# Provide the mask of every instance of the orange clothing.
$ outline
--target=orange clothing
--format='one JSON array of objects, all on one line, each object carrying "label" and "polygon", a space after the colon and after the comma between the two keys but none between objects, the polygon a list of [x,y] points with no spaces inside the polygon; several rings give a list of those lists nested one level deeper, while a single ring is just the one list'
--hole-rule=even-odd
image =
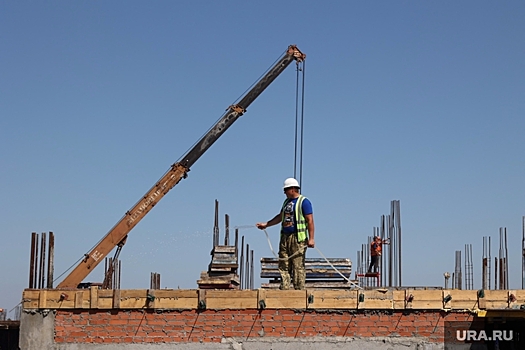
[{"label": "orange clothing", "polygon": [[371,256],[381,256],[382,250],[382,241],[375,241],[375,240],[370,243],[370,252]]}]

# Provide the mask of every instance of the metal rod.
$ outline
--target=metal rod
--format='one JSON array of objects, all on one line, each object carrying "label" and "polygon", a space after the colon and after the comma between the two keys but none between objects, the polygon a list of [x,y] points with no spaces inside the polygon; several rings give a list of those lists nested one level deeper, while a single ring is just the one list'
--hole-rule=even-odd
[{"label": "metal rod", "polygon": [[392,219],[391,215],[387,215],[388,232],[388,236],[391,240],[391,244],[389,246],[389,252],[388,273],[389,282],[388,280],[388,286],[391,287],[393,286],[393,269],[392,271],[393,265],[393,244],[394,246],[392,239],[393,239],[392,234]]},{"label": "metal rod", "polygon": [[399,277],[398,286],[402,286],[402,253],[401,236],[402,238],[401,232],[402,234],[401,225],[400,203],[398,199],[396,202],[397,216],[397,224],[398,238],[397,242],[398,248],[398,256],[399,254],[398,261],[399,259],[398,266],[398,273]]},{"label": "metal rod", "polygon": [[505,240],[505,289],[509,289],[509,261],[508,256],[507,237],[507,229],[505,226],[504,230]]},{"label": "metal rod", "polygon": [[45,254],[46,238],[46,234],[44,231],[41,235],[41,243],[40,252],[41,250],[40,259],[39,282],[38,284],[39,288],[40,289],[44,288],[44,279],[45,259]]},{"label": "metal rod", "polygon": [[246,244],[246,257],[245,274],[246,274],[245,279],[245,286],[248,290],[249,287],[250,275],[250,263],[249,259],[250,253],[249,244]]},{"label": "metal rod", "polygon": [[225,214],[225,246],[228,246],[229,244],[229,215],[227,214]]},{"label": "metal rod", "polygon": [[31,239],[31,244],[30,261],[29,282],[29,289],[31,289],[35,288],[35,269],[37,244],[36,244],[38,237],[37,233],[36,232],[32,232]]},{"label": "metal rod", "polygon": [[238,263],[238,245],[239,231],[237,227],[235,230],[235,259],[237,265]]},{"label": "metal rod", "polygon": [[218,217],[219,209],[219,204],[218,200],[215,200],[215,217],[214,221],[213,238],[213,247],[218,246],[219,244],[219,221]]},{"label": "metal rod", "polygon": [[49,257],[48,256],[47,277],[47,288],[52,290],[53,286],[54,274],[54,234],[53,232],[49,232],[49,247],[48,251]]},{"label": "metal rod", "polygon": [[253,290],[254,288],[254,250],[251,250],[250,255],[251,255],[250,260],[251,260],[250,265],[251,269],[250,274],[250,289]]},{"label": "metal rod", "polygon": [[525,216],[523,216],[522,219],[522,289],[525,289]]},{"label": "metal rod", "polygon": [[244,275],[243,276],[244,268],[244,236],[242,236],[241,241],[241,247],[240,266],[239,276],[240,278],[240,288],[243,289]]}]

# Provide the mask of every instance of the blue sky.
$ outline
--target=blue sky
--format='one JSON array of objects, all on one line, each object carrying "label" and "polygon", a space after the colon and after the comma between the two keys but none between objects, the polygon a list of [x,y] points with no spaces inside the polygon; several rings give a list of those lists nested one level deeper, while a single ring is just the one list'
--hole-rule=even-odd
[{"label": "blue sky", "polygon": [[[317,246],[326,256],[355,258],[382,215],[389,214],[391,200],[400,200],[403,237],[403,284],[409,286],[441,286],[445,270],[453,273],[455,251],[473,244],[474,284],[479,289],[483,236],[492,236],[492,258],[498,255],[499,227],[508,228],[510,288],[521,288],[521,244],[525,197],[523,188],[525,111],[525,3],[517,1],[365,2],[215,1],[187,2],[157,1],[57,2],[1,2],[0,9],[0,138],[1,243],[0,307],[10,309],[20,301],[22,290],[27,287],[31,232],[55,232],[55,277],[60,275],[101,239],[129,208],[219,119],[223,112],[293,43],[306,53],[303,192],[314,204]],[[226,213],[232,226],[244,226],[271,219],[278,211],[283,200],[282,181],[293,174],[295,106],[295,69],[289,67],[192,168],[188,178],[175,187],[130,234],[122,253],[122,288],[148,288],[150,272],[160,272],[162,288],[197,288],[196,281],[210,262],[215,198],[220,202],[221,234]],[[255,252],[255,259],[272,256],[263,232],[254,228],[240,231]],[[99,268],[88,277],[91,282],[103,279]],[[268,230],[276,247],[278,228]],[[308,251],[310,258],[319,256],[315,250]]]}]

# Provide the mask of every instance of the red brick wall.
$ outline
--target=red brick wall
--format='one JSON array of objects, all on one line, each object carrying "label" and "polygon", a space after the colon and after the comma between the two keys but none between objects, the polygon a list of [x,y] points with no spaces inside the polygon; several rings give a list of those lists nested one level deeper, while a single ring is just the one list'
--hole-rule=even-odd
[{"label": "red brick wall", "polygon": [[444,321],[473,321],[473,316],[468,313],[447,313],[440,311],[391,312],[385,311],[334,311],[328,312],[292,310],[251,310],[157,311],[127,310],[99,311],[71,311],[57,310],[55,318],[55,342],[60,343],[155,343],[200,342],[220,342],[223,337],[287,337],[298,338],[319,336],[330,337],[338,336],[357,337],[383,337],[396,335],[402,337],[423,337],[432,342],[443,342]]}]

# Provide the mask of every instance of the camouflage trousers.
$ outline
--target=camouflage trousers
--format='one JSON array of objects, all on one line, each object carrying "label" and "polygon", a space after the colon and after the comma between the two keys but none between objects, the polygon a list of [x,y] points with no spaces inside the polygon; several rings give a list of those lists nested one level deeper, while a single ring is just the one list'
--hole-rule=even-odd
[{"label": "camouflage trousers", "polygon": [[297,234],[285,234],[281,233],[279,247],[279,262],[278,267],[281,277],[281,281],[280,290],[287,290],[291,288],[291,283],[293,283],[293,289],[300,290],[305,290],[305,279],[306,275],[305,268],[305,257],[307,245],[305,241],[298,243]]}]

